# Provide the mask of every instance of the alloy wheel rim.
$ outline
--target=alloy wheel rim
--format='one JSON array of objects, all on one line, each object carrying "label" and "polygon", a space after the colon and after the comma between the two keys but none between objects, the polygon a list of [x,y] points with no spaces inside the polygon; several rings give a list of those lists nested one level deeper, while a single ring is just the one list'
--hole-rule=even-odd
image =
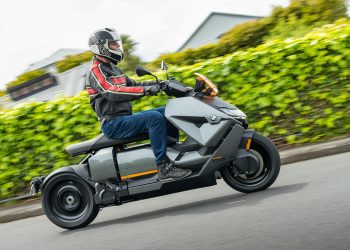
[{"label": "alloy wheel rim", "polygon": [[66,221],[72,222],[80,219],[85,216],[90,206],[88,202],[88,195],[82,186],[78,183],[71,181],[67,181],[59,184],[52,190],[51,197],[52,197],[50,202],[52,211],[57,218],[61,220]]}]

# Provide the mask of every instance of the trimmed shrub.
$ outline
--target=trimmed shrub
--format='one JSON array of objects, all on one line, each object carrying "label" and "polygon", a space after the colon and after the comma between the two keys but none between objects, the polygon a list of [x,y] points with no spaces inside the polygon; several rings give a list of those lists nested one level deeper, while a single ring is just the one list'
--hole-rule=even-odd
[{"label": "trimmed shrub", "polygon": [[292,0],[290,5],[286,8],[276,7],[270,18],[274,24],[269,32],[269,35],[264,38],[264,40],[268,40],[270,38],[284,38],[302,36],[309,32],[314,28],[327,24],[332,23],[341,18],[346,18],[346,8],[345,1],[341,0]]}]

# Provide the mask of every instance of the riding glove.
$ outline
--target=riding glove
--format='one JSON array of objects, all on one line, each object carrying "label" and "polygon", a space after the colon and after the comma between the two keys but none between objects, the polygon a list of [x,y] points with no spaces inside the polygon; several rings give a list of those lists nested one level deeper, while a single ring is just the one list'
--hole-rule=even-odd
[{"label": "riding glove", "polygon": [[158,85],[153,85],[151,86],[146,86],[144,89],[144,91],[145,95],[149,96],[153,96],[156,95],[160,92],[160,89]]}]

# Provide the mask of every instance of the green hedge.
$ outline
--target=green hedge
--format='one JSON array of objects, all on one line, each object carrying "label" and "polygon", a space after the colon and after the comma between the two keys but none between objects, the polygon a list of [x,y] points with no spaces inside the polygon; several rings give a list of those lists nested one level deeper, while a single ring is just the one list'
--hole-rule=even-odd
[{"label": "green hedge", "polygon": [[275,8],[270,18],[273,24],[269,33],[263,40],[267,40],[272,37],[277,38],[282,38],[303,36],[314,28],[327,24],[332,23],[341,18],[347,17],[346,13],[347,11],[345,1],[341,0],[292,0],[289,6],[285,8],[279,7]]},{"label": "green hedge", "polygon": [[[178,68],[170,66],[170,75],[191,85],[195,82],[193,72],[203,73],[219,86],[220,97],[236,105],[247,114],[251,127],[271,138],[284,137],[289,144],[321,141],[350,133],[350,22],[339,22],[314,31],[303,38],[271,41],[256,48],[238,52],[191,66]],[[89,103],[87,95],[84,93],[78,96],[55,100],[45,103],[34,103],[8,110],[3,110],[0,114],[0,197],[4,198],[23,192],[32,177],[47,174],[54,169],[77,162],[81,157],[71,157],[64,151],[67,144],[90,139],[99,134],[99,125]],[[165,104],[165,97],[147,97],[134,102],[134,112]]]}]

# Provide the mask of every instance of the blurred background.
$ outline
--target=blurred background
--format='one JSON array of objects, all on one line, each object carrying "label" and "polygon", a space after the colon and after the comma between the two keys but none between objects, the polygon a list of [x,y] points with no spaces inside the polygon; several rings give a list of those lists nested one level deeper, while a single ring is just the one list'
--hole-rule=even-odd
[{"label": "blurred background", "polygon": [[[0,41],[1,53],[0,96],[0,200],[27,193],[30,179],[39,175],[45,175],[57,168],[78,162],[79,158],[69,156],[64,150],[67,145],[96,137],[100,132],[99,124],[84,90],[84,78],[92,57],[87,45],[88,37],[94,30],[105,27],[115,28],[122,36],[127,58],[119,65],[130,77],[138,80],[134,72],[135,66],[142,65],[154,71],[161,77],[166,77],[160,70],[160,61],[169,63],[169,75],[191,86],[195,83],[194,72],[203,73],[219,87],[220,97],[237,106],[247,114],[250,127],[268,136],[282,149],[305,144],[348,137],[350,133],[350,112],[348,107],[350,99],[350,22],[348,18],[348,2],[343,0],[264,0],[170,1],[149,0],[85,1],[35,1],[8,1],[1,10],[0,29],[4,37]],[[166,104],[166,96],[158,96],[135,101],[132,111],[136,112]]]}]

